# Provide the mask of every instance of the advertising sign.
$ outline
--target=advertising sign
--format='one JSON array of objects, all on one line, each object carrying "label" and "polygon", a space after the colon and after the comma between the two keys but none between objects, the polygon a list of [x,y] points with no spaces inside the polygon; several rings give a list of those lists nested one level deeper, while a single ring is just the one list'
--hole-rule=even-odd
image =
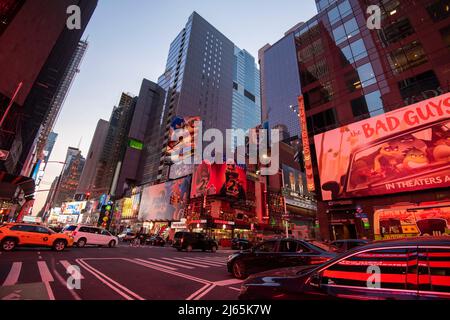
[{"label": "advertising sign", "polygon": [[133,217],[133,202],[132,198],[125,198],[123,199],[122,212],[121,217],[124,219],[129,219]]},{"label": "advertising sign", "polygon": [[299,116],[301,129],[301,134],[303,149],[304,164],[305,166],[307,184],[307,188],[309,192],[314,192],[315,190],[314,175],[311,154],[307,124],[306,110],[305,109],[304,99],[303,95],[298,97],[299,109]]},{"label": "advertising sign", "polygon": [[376,210],[374,214],[374,228],[375,238],[378,240],[398,238],[424,236],[435,236],[450,235],[450,202],[442,203],[436,206],[422,205],[396,205],[386,208]]},{"label": "advertising sign", "polygon": [[184,216],[188,200],[191,181],[191,176],[185,177],[187,178],[172,181],[157,185],[144,187],[142,194],[142,198],[139,211],[139,220],[144,221],[179,221]]},{"label": "advertising sign", "polygon": [[61,209],[63,215],[79,215],[86,207],[86,201],[82,201],[78,202],[73,202],[63,203]]},{"label": "advertising sign", "polygon": [[205,195],[218,195],[226,197],[230,197],[239,200],[246,201],[246,193],[247,185],[246,174],[244,169],[234,164],[208,164],[204,162],[196,167],[193,177],[191,193],[191,198],[201,197]]},{"label": "advertising sign", "polygon": [[177,130],[184,129],[189,134],[189,138],[185,138],[180,136],[177,141],[169,141],[166,152],[167,157],[176,164],[179,164],[185,159],[193,156],[195,148],[195,143],[198,132],[198,128],[197,124],[199,124],[201,120],[200,117],[175,117],[172,121],[169,132],[169,140],[175,140],[175,135]]},{"label": "advertising sign", "polygon": [[286,204],[297,207],[315,211],[317,208],[317,202],[305,198],[305,195],[308,195],[306,184],[306,175],[300,171],[293,168],[289,166],[282,164],[283,180],[283,195],[284,195]]},{"label": "advertising sign", "polygon": [[420,190],[432,188],[450,187],[450,93],[440,96],[375,117],[358,122],[315,136],[315,144],[320,174],[322,195],[325,201],[346,198],[378,195]]}]

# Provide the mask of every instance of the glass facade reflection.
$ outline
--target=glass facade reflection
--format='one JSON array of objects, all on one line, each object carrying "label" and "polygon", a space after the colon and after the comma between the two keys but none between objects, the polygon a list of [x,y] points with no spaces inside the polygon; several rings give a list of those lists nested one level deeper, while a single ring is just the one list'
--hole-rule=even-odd
[{"label": "glass facade reflection", "polygon": [[[408,105],[449,91],[450,75],[450,54],[449,49],[450,29],[448,1],[442,0],[428,0],[412,1],[386,0],[382,1],[370,0],[339,0],[335,1],[316,0],[319,14],[294,31],[301,84],[301,91],[305,99],[310,134],[314,135],[353,122],[357,119],[370,117]],[[382,24],[380,30],[368,30],[366,7],[373,4],[379,5],[382,12]]]}]

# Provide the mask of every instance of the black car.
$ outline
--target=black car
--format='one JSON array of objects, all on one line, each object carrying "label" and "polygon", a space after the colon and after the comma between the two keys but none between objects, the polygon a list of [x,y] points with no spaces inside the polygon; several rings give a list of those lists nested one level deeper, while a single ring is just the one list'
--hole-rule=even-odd
[{"label": "black car", "polygon": [[177,232],[174,237],[174,241],[172,245],[175,248],[179,251],[184,250],[190,252],[197,249],[197,250],[208,251],[216,252],[219,248],[218,243],[214,240],[205,236],[205,235],[201,233],[185,232]]},{"label": "black car", "polygon": [[369,241],[368,240],[356,239],[347,239],[345,240],[338,240],[331,242],[332,243],[330,244],[336,248],[336,252],[342,253],[350,250],[359,246],[365,245],[369,243]]},{"label": "black car", "polygon": [[419,300],[450,299],[450,237],[430,238],[421,237],[377,242],[356,248],[333,259],[323,265],[317,266],[290,268],[274,270],[258,274],[251,277],[242,285],[239,299],[244,300],[270,300],[274,299],[291,300],[343,299],[364,300]]},{"label": "black car", "polygon": [[231,246],[232,250],[243,250],[250,249],[252,246],[252,242],[246,239],[234,239],[232,240],[232,244]]},{"label": "black car", "polygon": [[268,270],[286,267],[321,264],[335,257],[335,254],[313,245],[303,240],[285,239],[278,239],[276,240],[268,240],[248,250],[233,254],[229,256],[227,266],[228,270],[235,277],[239,279],[243,279],[252,274]]},{"label": "black car", "polygon": [[158,236],[151,236],[146,239],[146,244],[154,246],[159,246],[164,247],[166,243],[166,242],[162,237]]}]

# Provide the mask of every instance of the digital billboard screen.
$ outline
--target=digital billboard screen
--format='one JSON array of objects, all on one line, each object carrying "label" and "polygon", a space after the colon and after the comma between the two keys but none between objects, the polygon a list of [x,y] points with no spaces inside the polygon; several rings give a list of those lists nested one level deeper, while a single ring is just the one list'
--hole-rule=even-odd
[{"label": "digital billboard screen", "polygon": [[225,197],[233,198],[237,200],[246,200],[246,195],[247,185],[246,174],[244,169],[234,164],[207,164],[205,162],[197,166],[194,172],[191,191],[191,198],[201,197],[205,195],[217,195]]},{"label": "digital billboard screen", "polygon": [[355,123],[315,136],[315,145],[320,176],[322,197],[325,201],[338,199],[388,194],[434,188],[450,187],[450,92],[438,97],[426,100],[406,107]]},{"label": "digital billboard screen", "polygon": [[183,218],[189,197],[191,180],[191,176],[189,176],[184,178],[157,185],[144,187],[142,192],[142,196],[139,211],[138,219],[142,221],[178,221]]}]

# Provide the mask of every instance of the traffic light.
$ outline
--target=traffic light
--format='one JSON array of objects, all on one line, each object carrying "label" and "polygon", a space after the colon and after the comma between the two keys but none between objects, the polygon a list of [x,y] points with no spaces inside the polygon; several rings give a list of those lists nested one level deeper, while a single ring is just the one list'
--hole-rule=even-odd
[{"label": "traffic light", "polygon": [[89,199],[91,195],[91,194],[92,193],[88,192],[86,193],[85,194],[85,199],[86,201],[89,200]]}]

